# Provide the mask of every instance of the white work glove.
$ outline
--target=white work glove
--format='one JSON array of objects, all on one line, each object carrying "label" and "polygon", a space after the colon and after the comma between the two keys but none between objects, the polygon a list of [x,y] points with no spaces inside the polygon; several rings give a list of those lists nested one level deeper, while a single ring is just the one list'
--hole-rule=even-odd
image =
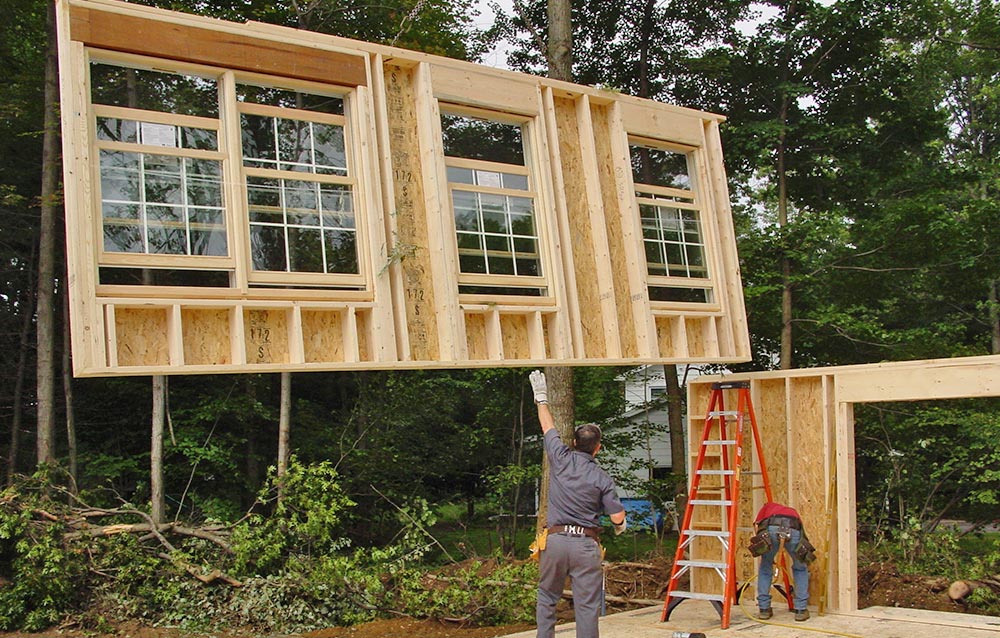
[{"label": "white work glove", "polygon": [[547,403],[547,386],[544,373],[539,370],[535,370],[529,374],[529,379],[534,396],[534,401],[537,403]]},{"label": "white work glove", "polygon": [[627,527],[627,516],[620,524],[614,524],[614,531],[616,536],[619,535],[625,531]]}]

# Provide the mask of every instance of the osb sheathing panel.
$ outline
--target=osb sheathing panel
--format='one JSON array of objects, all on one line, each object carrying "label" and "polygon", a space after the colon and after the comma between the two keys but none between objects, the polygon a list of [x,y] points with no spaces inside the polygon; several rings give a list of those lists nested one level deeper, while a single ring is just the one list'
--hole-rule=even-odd
[{"label": "osb sheathing panel", "polygon": [[610,108],[600,105],[593,105],[591,109],[600,182],[606,220],[606,228],[615,299],[618,311],[618,324],[622,356],[628,358],[637,358],[639,354],[630,291],[628,287],[628,255],[635,248],[625,245],[622,229],[617,188],[616,170],[624,170],[615,164],[611,143]]},{"label": "osb sheathing panel", "polygon": [[468,353],[470,359],[477,360],[484,360],[489,358],[487,346],[486,327],[486,315],[479,313],[467,313],[465,316],[465,324]]},{"label": "osb sheathing panel", "polygon": [[123,367],[149,365],[169,366],[168,325],[168,308],[134,308],[118,307],[115,313],[115,329],[118,336],[117,345],[118,365]]},{"label": "osb sheathing panel", "polygon": [[529,344],[527,323],[525,315],[512,315],[504,314],[499,317],[502,332],[503,354],[506,359],[531,359]]},{"label": "osb sheathing panel", "polygon": [[581,308],[588,309],[579,315],[584,338],[584,346],[587,356],[598,358],[606,356],[605,323],[601,308],[601,291],[598,286],[597,259],[600,253],[594,250],[583,250],[584,247],[597,245],[590,217],[590,210],[580,145],[578,141],[580,135],[577,120],[577,102],[566,98],[555,98],[554,102],[559,141],[559,149],[570,233],[570,244],[576,248],[573,252],[573,265],[576,275],[576,293]]},{"label": "osb sheathing panel", "polygon": [[289,350],[288,335],[288,313],[282,309],[244,309],[244,320],[246,340],[246,356],[248,364],[287,363]]},{"label": "osb sheathing panel", "polygon": [[229,317],[231,311],[227,309],[181,309],[185,364],[200,365],[224,365],[232,362],[232,354]]},{"label": "osb sheathing panel", "polygon": [[318,311],[302,310],[302,331],[305,336],[303,342],[305,362],[310,363],[337,362],[345,360],[343,339],[344,327],[343,311]]},{"label": "osb sheathing panel", "polygon": [[415,361],[434,360],[438,357],[439,346],[434,299],[435,290],[431,276],[431,256],[428,247],[426,216],[415,110],[415,68],[409,69],[386,64],[386,103],[393,116],[388,119],[395,194],[393,217],[396,235],[391,259],[398,259],[403,275],[406,322],[411,350],[409,354]]},{"label": "osb sheathing panel", "polygon": [[[749,340],[742,317],[707,318],[709,310],[657,307],[657,319],[647,316],[646,269],[630,188],[626,136],[630,132],[671,143],[703,144],[703,137],[691,133],[722,117],[602,90],[374,44],[260,24],[243,25],[111,0],[57,0],[61,94],[68,107],[62,111],[67,221],[75,236],[68,246],[74,372],[80,376],[394,368],[663,363],[746,360]],[[359,251],[358,289],[313,287],[291,275],[269,287],[252,286],[239,189],[228,194],[227,222],[232,228],[232,254],[217,262],[183,255],[101,254],[100,183],[94,181],[91,132],[95,115],[84,92],[88,53],[96,53],[111,63],[202,74],[250,71],[271,74],[277,87],[314,89],[303,80],[324,82],[347,97],[352,157],[358,170],[358,229],[369,249]],[[478,316],[465,325],[457,282],[458,260],[440,142],[436,138],[439,101],[504,121],[525,121],[530,132],[526,155],[539,207],[539,247],[544,276],[539,297],[519,306],[504,294],[477,295],[476,304],[504,306],[498,317]],[[95,263],[112,267],[227,270],[231,288],[100,286]],[[728,207],[711,205],[703,213],[710,250],[735,255],[735,246],[714,246],[716,215],[730,216]],[[149,38],[138,44],[122,36],[127,32],[191,34],[197,47],[177,49],[167,37]],[[737,272],[714,272],[717,294],[741,287]],[[721,155],[707,169],[724,190]],[[170,311],[137,312],[134,308],[143,303]],[[235,134],[224,122],[231,114],[219,118],[224,136]],[[145,329],[149,320],[158,323],[156,335]]]}]

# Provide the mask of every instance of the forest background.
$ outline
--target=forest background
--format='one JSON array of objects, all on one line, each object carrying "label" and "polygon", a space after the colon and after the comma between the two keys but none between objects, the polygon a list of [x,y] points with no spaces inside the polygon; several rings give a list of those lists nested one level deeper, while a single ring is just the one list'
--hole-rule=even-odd
[{"label": "forest background", "polygon": [[[127,614],[154,622],[195,622],[197,606],[211,597],[221,619],[272,628],[350,623],[388,609],[460,608],[469,603],[427,593],[409,567],[440,551],[425,532],[446,505],[460,504],[464,521],[521,511],[540,468],[525,370],[395,371],[150,378],[71,379],[67,334],[58,124],[49,2],[8,0],[0,32],[0,250],[4,282],[0,297],[0,459],[7,488],[0,501],[0,628],[40,628],[74,612],[96,626],[106,617]],[[573,5],[573,81],[726,115],[723,142],[735,217],[754,360],[738,369],[788,368],[1000,353],[1000,4],[995,0],[790,0],[768,4],[738,0],[587,0]],[[858,504],[867,535],[898,540],[909,559],[928,551],[927,539],[945,517],[984,523],[1000,517],[1000,413],[994,400],[869,406],[858,413]],[[488,29],[477,28],[472,0],[219,1],[142,3],[239,21],[260,20],[476,61],[501,41],[509,48],[509,66],[530,73],[546,73],[547,3],[519,0]],[[608,453],[623,453],[647,433],[623,427],[623,369],[587,368],[574,373],[576,419],[609,423]],[[128,534],[71,541],[77,521],[146,525],[154,539]],[[196,590],[210,566],[243,585],[240,595]],[[479,602],[478,622],[511,620],[531,603],[507,599],[503,613]],[[684,477],[677,462],[673,480],[633,487],[663,501]],[[1000,551],[978,557],[985,573],[1000,572]],[[502,551],[520,550],[510,516]],[[682,415],[682,388],[672,386],[665,400]],[[170,541],[155,524],[171,521]],[[528,565],[511,577],[531,580]]]}]

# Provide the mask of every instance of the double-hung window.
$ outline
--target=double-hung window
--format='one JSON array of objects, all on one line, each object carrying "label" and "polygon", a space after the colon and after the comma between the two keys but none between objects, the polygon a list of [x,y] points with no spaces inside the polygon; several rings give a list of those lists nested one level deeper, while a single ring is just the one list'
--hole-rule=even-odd
[{"label": "double-hung window", "polygon": [[538,197],[530,167],[526,161],[524,138],[526,121],[492,119],[497,115],[465,108],[442,106],[442,127],[448,185],[456,231],[460,292],[486,294],[543,295],[545,285],[540,250],[540,237],[537,213]]},{"label": "double-hung window", "polygon": [[710,273],[702,216],[703,204],[693,184],[693,149],[661,142],[632,138],[630,144],[635,193],[640,215],[646,264],[649,296],[652,302],[681,302],[707,304],[713,302],[713,284]]},{"label": "double-hung window", "polygon": [[355,181],[351,164],[345,118],[345,100],[343,96],[291,91],[239,83],[236,89],[240,116],[242,157],[249,217],[251,281],[265,284],[287,282],[292,272],[296,281],[335,285],[362,286],[355,211]]},{"label": "double-hung window", "polygon": [[95,151],[98,155],[102,236],[101,263],[127,263],[139,254],[144,265],[177,266],[183,263],[224,266],[229,256],[223,177],[224,153],[220,145],[220,122],[218,116],[218,86],[214,78],[113,65],[94,61],[90,67]]}]

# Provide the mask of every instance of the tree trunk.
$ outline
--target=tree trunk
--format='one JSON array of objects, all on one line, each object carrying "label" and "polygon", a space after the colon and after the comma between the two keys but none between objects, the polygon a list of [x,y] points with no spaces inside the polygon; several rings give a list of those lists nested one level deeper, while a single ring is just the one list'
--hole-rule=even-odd
[{"label": "tree trunk", "polygon": [[44,100],[45,104],[42,161],[37,306],[37,433],[36,445],[38,465],[53,463],[55,459],[53,434],[55,417],[54,398],[55,369],[54,362],[54,302],[56,247],[56,229],[59,177],[59,151],[58,80],[54,3],[49,2],[47,12],[48,45],[46,56]]},{"label": "tree trunk", "polygon": [[548,77],[559,80],[572,81],[572,38],[571,5],[570,0],[548,0],[547,8],[548,16],[548,42],[546,54],[548,65]]},{"label": "tree trunk", "polygon": [[164,426],[166,418],[166,377],[162,375],[153,375],[152,380],[152,404],[150,464],[151,516],[154,522],[158,524],[165,522],[165,511],[163,469],[163,442]]},{"label": "tree trunk", "polygon": [[63,340],[62,365],[68,460],[68,468],[70,479],[69,489],[71,494],[77,494],[78,469],[77,462],[77,439],[75,425],[71,360],[70,317],[68,291],[64,290],[62,295],[63,321]]},{"label": "tree trunk", "polygon": [[27,369],[34,304],[34,265],[37,254],[36,244],[33,244],[32,254],[28,262],[28,269],[24,283],[24,293],[21,300],[22,323],[20,332],[18,362],[12,400],[12,413],[10,447],[8,451],[7,484],[11,485],[17,472],[17,466],[20,449],[20,438],[24,410],[22,400]]},{"label": "tree trunk", "polygon": [[[548,63],[548,77],[559,80],[572,81],[572,38],[571,5],[570,0],[548,0],[548,48],[546,52]],[[550,366],[545,369],[548,393],[549,405],[561,438],[572,446],[575,415],[573,380],[573,369],[569,367],[558,367]],[[546,526],[549,468],[547,460],[543,455],[542,474],[540,485],[538,516],[536,525],[538,532]]]},{"label": "tree trunk", "polygon": [[[788,201],[786,164],[787,124],[790,96],[786,85],[789,79],[791,59],[791,46],[790,39],[796,7],[796,0],[789,0],[784,17],[785,29],[784,58],[780,68],[782,93],[780,99],[778,114],[779,137],[776,152],[776,169],[778,184],[778,225],[783,230],[788,226]],[[788,254],[788,246],[783,246],[780,264],[782,283],[780,354],[779,369],[792,369],[794,363],[793,359],[792,302],[791,260]]]},{"label": "tree trunk", "polygon": [[291,413],[291,372],[281,372],[280,377],[280,390],[278,440],[277,465],[278,499],[282,497],[281,479],[285,474],[287,470],[289,455],[290,425]]},{"label": "tree trunk", "polygon": [[998,285],[1000,285],[1000,281],[992,279],[989,283],[989,319],[991,330],[991,354],[1000,354],[1000,305],[1000,299],[998,299]]}]

